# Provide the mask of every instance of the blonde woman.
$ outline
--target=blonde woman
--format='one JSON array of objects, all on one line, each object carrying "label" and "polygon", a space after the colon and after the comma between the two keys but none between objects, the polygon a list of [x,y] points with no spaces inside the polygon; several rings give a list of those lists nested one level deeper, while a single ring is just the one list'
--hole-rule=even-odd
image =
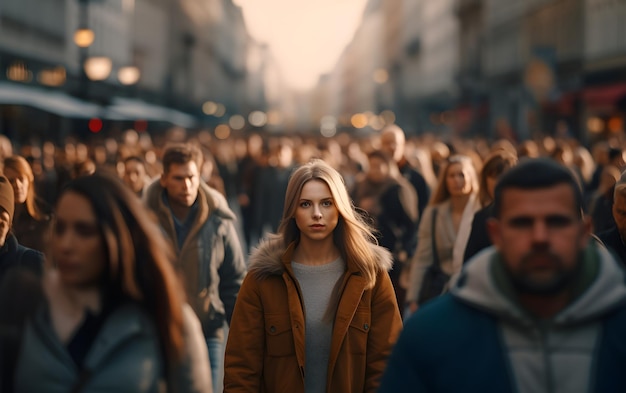
[{"label": "blonde woman", "polygon": [[457,155],[449,158],[441,170],[437,187],[429,204],[422,217],[418,231],[418,246],[412,263],[409,289],[407,293],[407,301],[410,313],[418,309],[418,305],[429,299],[428,294],[424,293],[420,296],[426,271],[434,264],[438,265],[443,272],[449,277],[461,269],[464,249],[469,237],[473,215],[481,207],[477,196],[479,187],[476,171],[470,158],[462,155]]},{"label": "blonde woman", "polygon": [[387,272],[393,264],[390,253],[376,244],[370,228],[354,210],[340,173],[321,160],[314,160],[297,169],[289,179],[282,220],[278,233],[263,241],[251,255],[249,271],[240,290],[231,323],[225,358],[224,392],[327,393],[375,392],[392,346],[402,326],[391,281]]}]

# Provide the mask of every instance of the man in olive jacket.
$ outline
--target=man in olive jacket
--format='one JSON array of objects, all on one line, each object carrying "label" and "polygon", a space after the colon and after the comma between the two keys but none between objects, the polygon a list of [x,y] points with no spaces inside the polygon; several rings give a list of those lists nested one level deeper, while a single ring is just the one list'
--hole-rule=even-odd
[{"label": "man in olive jacket", "polygon": [[189,144],[184,144],[167,147],[162,158],[163,170],[161,178],[150,185],[144,195],[147,206],[155,212],[163,230],[172,243],[177,256],[175,267],[182,277],[188,300],[201,321],[209,352],[214,387],[219,386],[218,375],[222,363],[224,335],[224,322],[230,322],[236,299],[246,271],[246,267],[243,253],[234,223],[235,216],[222,195],[202,182],[199,173],[199,151]]}]

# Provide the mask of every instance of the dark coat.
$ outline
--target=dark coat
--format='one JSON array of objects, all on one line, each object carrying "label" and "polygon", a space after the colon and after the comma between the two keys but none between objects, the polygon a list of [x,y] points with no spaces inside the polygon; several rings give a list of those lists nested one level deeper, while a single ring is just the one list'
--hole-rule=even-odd
[{"label": "dark coat", "polygon": [[41,276],[43,270],[44,258],[43,254],[36,250],[28,248],[19,244],[17,239],[11,232],[7,236],[5,243],[0,249],[0,283],[9,269],[18,268],[16,267],[27,269]]},{"label": "dark coat", "polygon": [[[27,211],[23,210],[21,214],[13,218],[12,230],[21,245],[41,252],[45,251],[46,237],[50,228],[51,218],[50,214],[45,214],[41,220],[38,220],[29,215]],[[44,208],[44,212],[49,209]]]},{"label": "dark coat", "polygon": [[403,177],[409,181],[414,188],[416,192],[417,196],[418,214],[418,220],[422,217],[423,212],[427,205],[430,199],[430,195],[431,191],[429,187],[421,173],[416,169],[410,165],[408,161],[406,161],[399,165],[399,169]]},{"label": "dark coat", "polygon": [[597,235],[604,245],[613,253],[616,258],[626,266],[626,246],[622,240],[617,227],[614,227],[606,231],[602,232]]},{"label": "dark coat", "polygon": [[491,239],[489,237],[487,229],[487,221],[493,214],[493,204],[489,204],[475,213],[469,238],[466,247],[463,260],[464,264],[480,251],[492,245]]}]

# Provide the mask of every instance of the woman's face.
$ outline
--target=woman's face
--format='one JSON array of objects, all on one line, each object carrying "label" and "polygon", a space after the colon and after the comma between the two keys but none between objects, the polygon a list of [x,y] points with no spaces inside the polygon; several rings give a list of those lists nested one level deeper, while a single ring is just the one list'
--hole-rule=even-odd
[{"label": "woman's face", "polygon": [[339,213],[328,185],[324,182],[319,180],[309,180],[303,187],[297,205],[294,217],[301,234],[301,240],[307,239],[314,241],[319,241],[331,238],[334,231],[338,223]]},{"label": "woman's face", "polygon": [[446,185],[449,192],[451,196],[459,196],[468,195],[472,190],[471,181],[470,183],[469,178],[464,170],[461,163],[452,163],[449,167],[446,176]]},{"label": "woman's face", "polygon": [[51,238],[51,250],[53,262],[57,266],[62,282],[68,286],[79,287],[88,287],[97,286],[105,271],[106,263],[106,252],[104,242],[99,229],[96,217],[90,202],[83,195],[69,191],[62,195],[57,204],[56,213],[56,219]]},{"label": "woman's face", "polygon": [[27,177],[22,175],[17,171],[12,168],[6,167],[4,169],[4,174],[10,182],[13,188],[15,204],[17,205],[25,203],[28,195],[28,190],[30,185],[30,181]]}]

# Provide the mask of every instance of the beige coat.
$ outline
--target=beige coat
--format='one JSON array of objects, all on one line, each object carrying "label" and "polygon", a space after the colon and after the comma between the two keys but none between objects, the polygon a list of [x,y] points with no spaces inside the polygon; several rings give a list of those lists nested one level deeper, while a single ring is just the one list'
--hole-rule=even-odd
[{"label": "beige coat", "polygon": [[[433,206],[428,206],[425,210],[421,220],[418,232],[418,246],[411,263],[410,280],[406,298],[407,302],[417,301],[425,272],[434,260],[432,245],[432,235],[436,240],[437,253],[442,270],[451,276],[456,273],[462,268],[462,260],[471,227],[473,216],[479,206],[474,196],[468,201],[457,233],[454,227],[451,212],[451,205],[449,200]],[[435,226],[435,234],[432,233],[432,217],[434,209],[438,210]]]}]

